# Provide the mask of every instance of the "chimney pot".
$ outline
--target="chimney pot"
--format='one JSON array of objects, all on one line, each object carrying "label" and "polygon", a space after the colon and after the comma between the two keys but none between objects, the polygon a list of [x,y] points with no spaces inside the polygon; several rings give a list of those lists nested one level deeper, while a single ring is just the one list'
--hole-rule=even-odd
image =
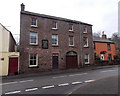
[{"label": "chimney pot", "polygon": [[25,6],[22,2],[21,7],[21,11],[24,11],[25,10]]},{"label": "chimney pot", "polygon": [[103,30],[102,34],[102,38],[105,39],[107,38],[107,35],[103,33],[105,32]]}]

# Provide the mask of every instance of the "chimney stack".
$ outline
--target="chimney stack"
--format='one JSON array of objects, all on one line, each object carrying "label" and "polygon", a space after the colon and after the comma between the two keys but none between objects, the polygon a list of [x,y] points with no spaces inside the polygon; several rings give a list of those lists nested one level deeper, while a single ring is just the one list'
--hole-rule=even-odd
[{"label": "chimney stack", "polygon": [[25,10],[25,6],[22,2],[21,7],[21,11],[24,11]]},{"label": "chimney stack", "polygon": [[103,30],[102,35],[102,37],[103,39],[107,39],[107,35],[103,33],[105,32]]}]

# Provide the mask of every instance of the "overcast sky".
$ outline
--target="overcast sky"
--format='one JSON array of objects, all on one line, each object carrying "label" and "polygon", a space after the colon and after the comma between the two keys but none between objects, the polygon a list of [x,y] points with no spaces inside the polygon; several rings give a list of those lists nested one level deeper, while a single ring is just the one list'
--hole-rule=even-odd
[{"label": "overcast sky", "polygon": [[[18,34],[20,33],[20,4],[23,3],[25,4],[25,10],[28,11],[43,14],[49,15],[66,18],[74,20],[76,20],[91,24],[93,25],[93,32],[100,32],[105,31],[105,33],[109,36],[107,37],[111,37],[114,32],[118,32],[118,1],[120,0],[1,0],[0,3],[0,23],[1,23],[14,34]],[[17,35],[13,35],[15,36]]]}]

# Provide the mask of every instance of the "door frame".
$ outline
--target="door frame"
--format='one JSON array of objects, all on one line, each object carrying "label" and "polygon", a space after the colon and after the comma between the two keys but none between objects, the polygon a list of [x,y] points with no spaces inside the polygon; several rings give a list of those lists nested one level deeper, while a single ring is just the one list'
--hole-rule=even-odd
[{"label": "door frame", "polygon": [[[52,69],[59,69],[59,53],[52,53]],[[56,56],[58,57],[58,61],[57,68],[54,68],[53,65],[53,57]]]}]

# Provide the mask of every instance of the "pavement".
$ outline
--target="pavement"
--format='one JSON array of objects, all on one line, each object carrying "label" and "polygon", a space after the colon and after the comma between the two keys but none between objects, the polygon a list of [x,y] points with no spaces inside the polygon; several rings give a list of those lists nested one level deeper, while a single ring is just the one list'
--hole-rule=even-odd
[{"label": "pavement", "polygon": [[110,65],[106,66],[88,66],[75,69],[66,69],[62,70],[64,69],[58,70],[48,71],[44,72],[30,73],[26,73],[15,75],[6,76],[2,76],[2,80],[11,79],[16,79],[17,78],[18,79],[28,77],[42,76],[43,76],[47,75],[45,76],[50,75],[59,74],[64,73],[62,74],[67,73],[79,72],[83,72],[91,70],[103,69],[106,68],[119,67],[120,65]]}]

